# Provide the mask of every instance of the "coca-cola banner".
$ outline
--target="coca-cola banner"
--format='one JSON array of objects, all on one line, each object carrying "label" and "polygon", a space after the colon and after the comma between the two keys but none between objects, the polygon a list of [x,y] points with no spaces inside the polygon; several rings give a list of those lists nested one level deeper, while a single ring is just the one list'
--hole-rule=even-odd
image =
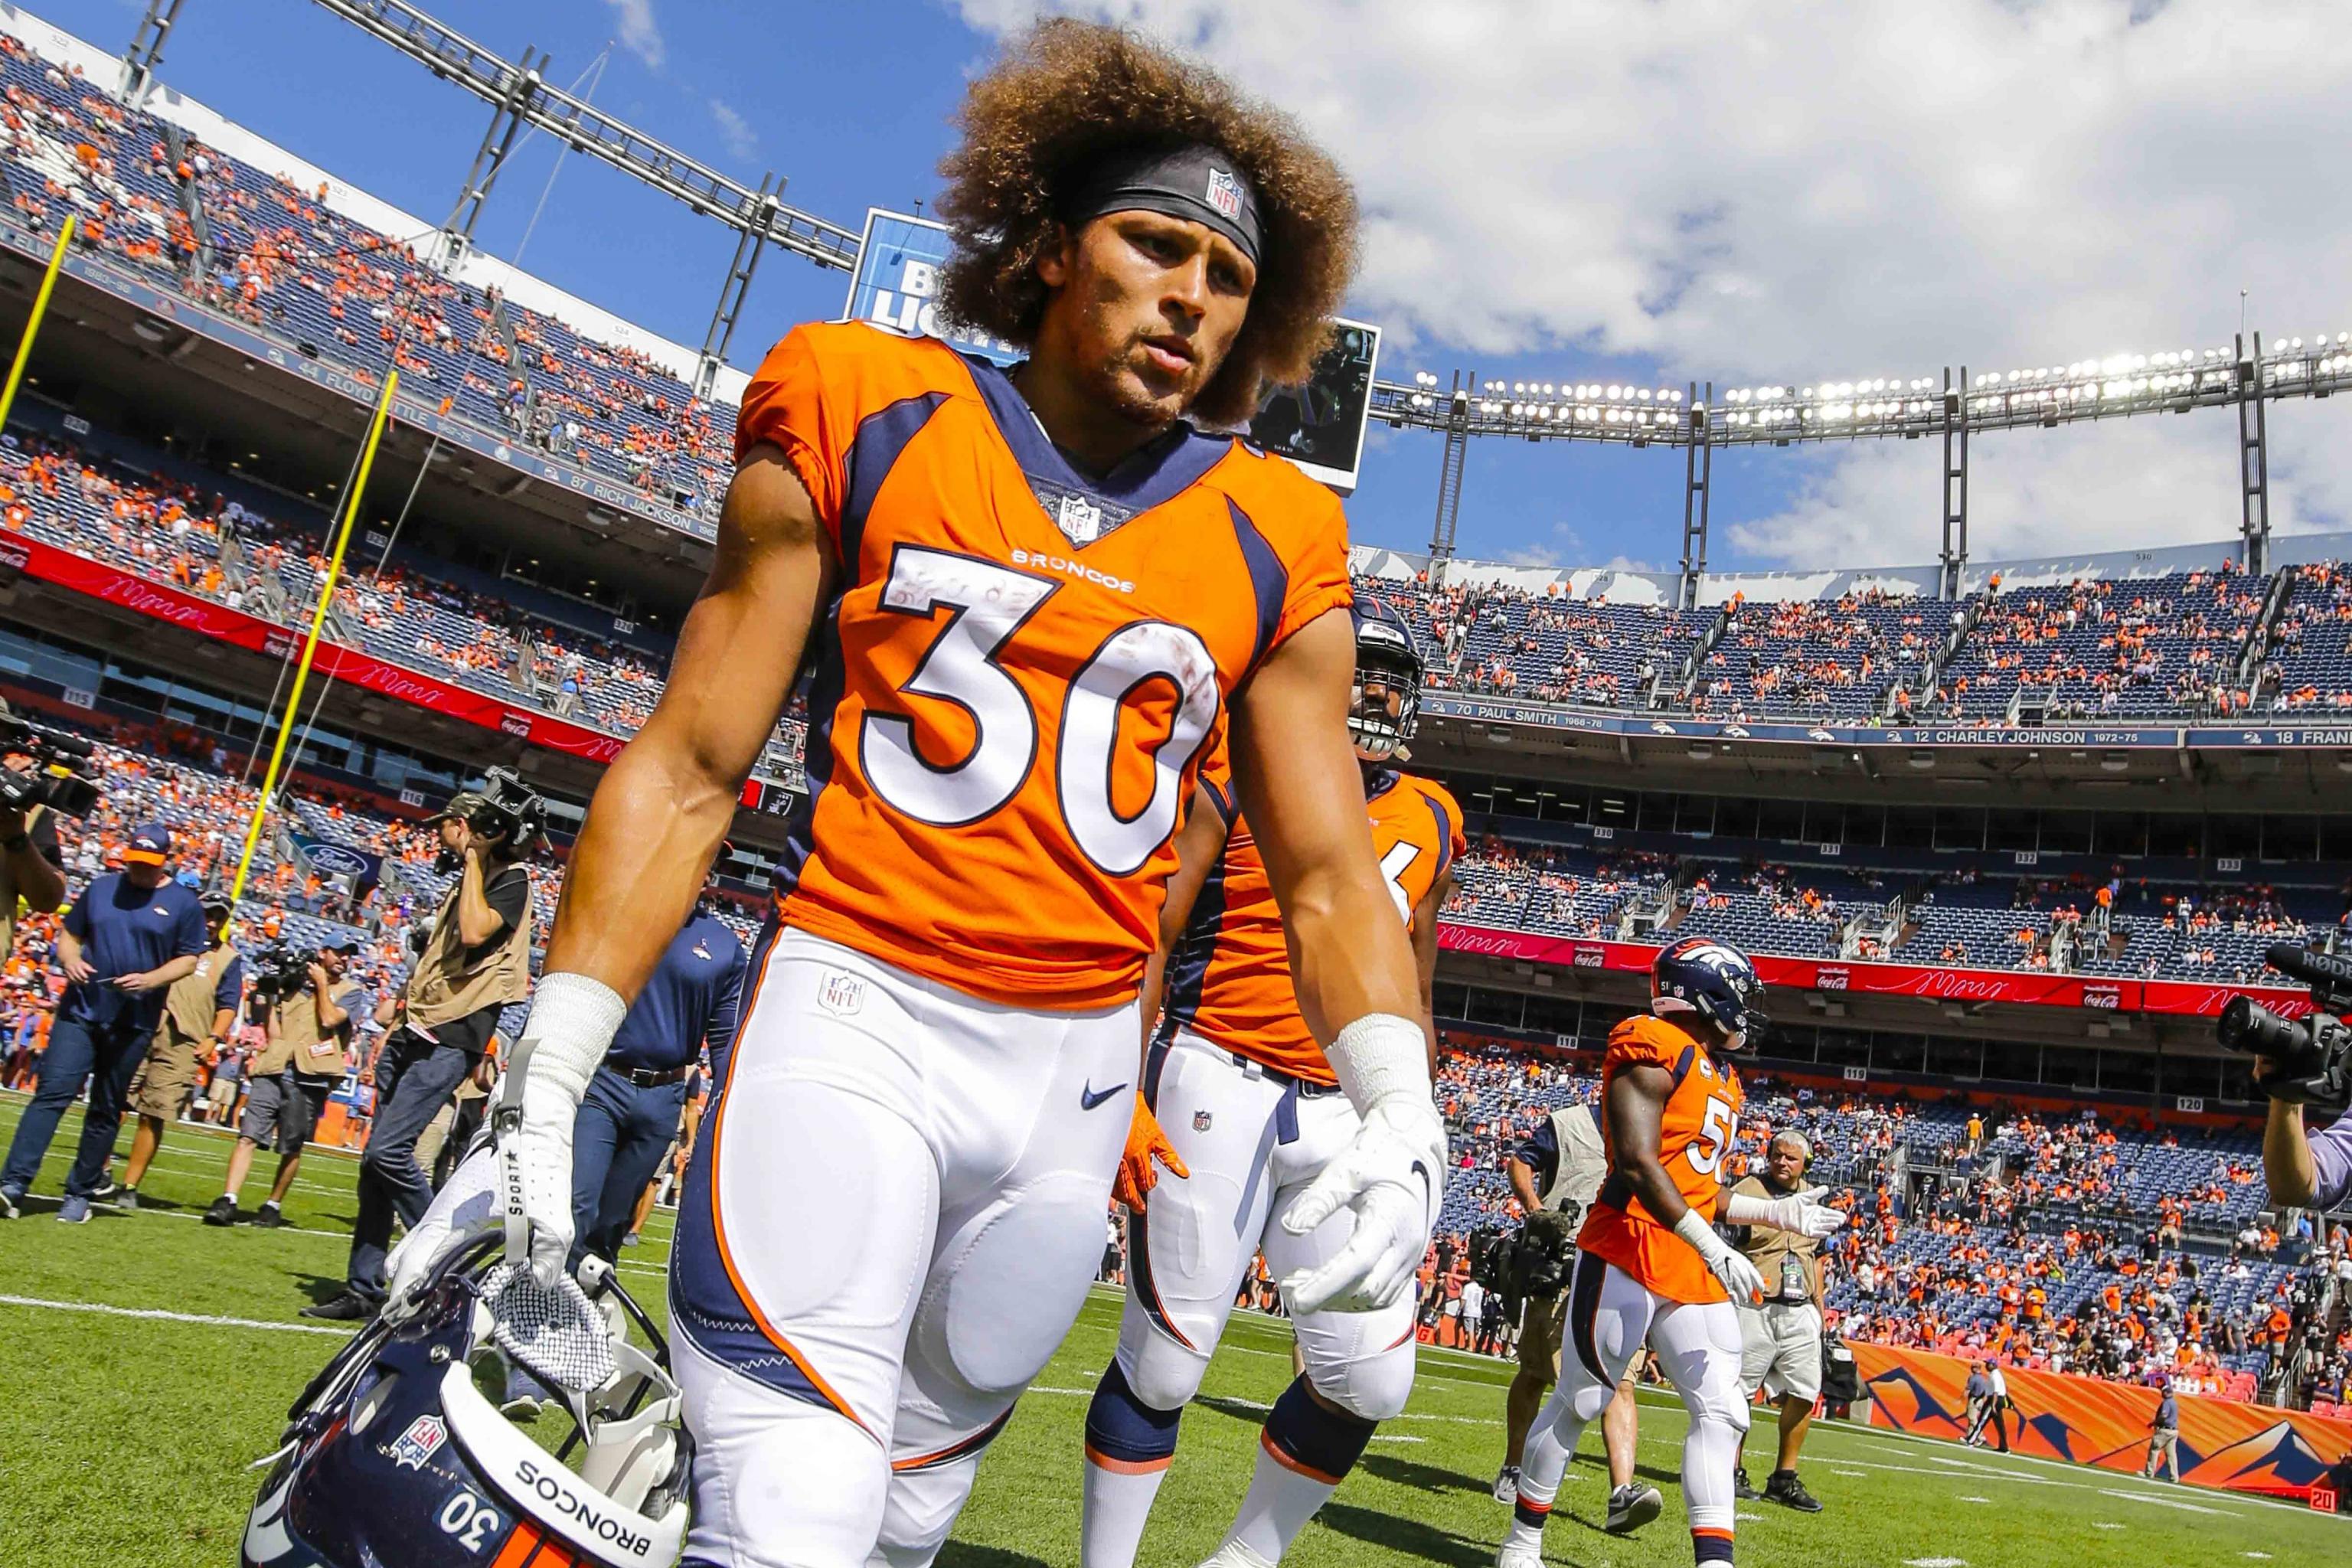
[{"label": "coca-cola banner", "polygon": [[[296,634],[259,618],[20,534],[0,535],[0,563],[31,576],[267,656],[282,658],[299,643]],[[451,684],[323,639],[313,660],[315,672],[544,747],[598,763],[609,763],[625,743],[619,738],[542,714],[514,709],[492,697]]]},{"label": "coca-cola banner", "polygon": [[[1930,1000],[1971,1003],[1995,1002],[2086,1008],[2100,1011],[2217,1016],[2231,995],[2256,994],[2272,1010],[2293,1016],[2310,1011],[2305,993],[2218,984],[2138,980],[2029,972],[1995,971],[1754,954],[1755,968],[1769,985],[1823,992],[1914,996]],[[1659,948],[1652,945],[1443,924],[1439,942],[1445,951],[1571,968],[1647,973]]]}]

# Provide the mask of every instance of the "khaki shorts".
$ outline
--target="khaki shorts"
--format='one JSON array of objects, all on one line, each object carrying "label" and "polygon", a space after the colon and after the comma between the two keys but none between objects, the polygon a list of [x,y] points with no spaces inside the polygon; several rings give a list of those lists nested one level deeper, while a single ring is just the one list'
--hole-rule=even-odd
[{"label": "khaki shorts", "polygon": [[202,1077],[201,1043],[184,1038],[170,1028],[161,1031],[151,1044],[130,1085],[127,1096],[128,1106],[136,1115],[170,1121],[178,1117]]},{"label": "khaki shorts", "polygon": [[1739,1311],[1742,1342],[1741,1387],[1750,1395],[1760,1387],[1774,1398],[1793,1395],[1808,1402],[1820,1396],[1823,1352],[1822,1318],[1811,1302],[1786,1303],[1768,1302],[1759,1307],[1742,1307]]},{"label": "khaki shorts", "polygon": [[1546,1382],[1558,1382],[1568,1307],[1568,1292],[1563,1290],[1559,1296],[1548,1302],[1528,1301],[1523,1305],[1517,1356],[1521,1366],[1540,1375]]}]

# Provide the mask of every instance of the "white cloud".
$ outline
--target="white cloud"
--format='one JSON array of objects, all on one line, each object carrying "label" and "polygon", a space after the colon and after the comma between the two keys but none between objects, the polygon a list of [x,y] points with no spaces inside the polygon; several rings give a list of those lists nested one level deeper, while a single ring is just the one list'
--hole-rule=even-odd
[{"label": "white cloud", "polygon": [[750,159],[756,154],[759,145],[757,133],[742,114],[724,100],[714,98],[709,100],[709,108],[728,152],[738,160]]},{"label": "white cloud", "polygon": [[618,41],[650,68],[660,68],[666,60],[666,43],[654,14],[653,0],[604,0],[614,15],[619,27]]},{"label": "white cloud", "polygon": [[[1297,114],[1356,178],[1365,211],[1365,265],[1350,303],[1391,327],[1392,365],[1409,368],[1422,353],[1556,352],[1564,380],[1601,353],[1651,361],[1666,380],[1809,382],[2045,364],[2116,353],[2225,345],[2249,290],[2251,323],[2284,333],[2352,328],[2334,258],[2352,250],[2352,208],[2337,200],[2342,82],[2352,65],[2341,0],[1947,0],[1933,5],[1846,0],[1628,6],[1616,0],[1357,2],[1353,0],[1081,0],[1072,7],[1169,37]],[[1977,551],[2060,510],[2116,543],[2210,537],[2235,528],[2229,415],[2217,414],[2094,432],[2025,432],[1982,443]],[[1858,509],[1899,493],[1932,545],[1937,500],[1933,455],[1912,444],[1854,447],[1795,510],[1749,529],[1755,548],[1789,561],[1817,559],[1820,539],[1885,555],[1883,519]],[[2341,476],[2297,475],[2296,512],[2308,524],[2352,497]],[[961,0],[973,25],[1003,31],[1028,13],[1013,0]]]}]

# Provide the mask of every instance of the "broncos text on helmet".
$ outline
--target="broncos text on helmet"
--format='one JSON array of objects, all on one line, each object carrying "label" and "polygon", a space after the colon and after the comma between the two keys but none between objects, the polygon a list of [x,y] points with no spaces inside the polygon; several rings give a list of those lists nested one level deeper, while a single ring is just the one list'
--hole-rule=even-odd
[{"label": "broncos text on helmet", "polygon": [[1688,1013],[1697,1015],[1721,1030],[1725,1049],[1746,1049],[1769,1022],[1764,1005],[1764,988],[1749,958],[1735,948],[1715,939],[1694,937],[1675,941],[1662,950],[1653,964],[1652,1013],[1664,1018]]},{"label": "broncos text on helmet", "polygon": [[1360,593],[1354,596],[1352,610],[1358,655],[1348,724],[1360,760],[1378,764],[1410,755],[1403,749],[1416,732],[1423,662],[1412,629],[1395,609],[1376,597]]}]

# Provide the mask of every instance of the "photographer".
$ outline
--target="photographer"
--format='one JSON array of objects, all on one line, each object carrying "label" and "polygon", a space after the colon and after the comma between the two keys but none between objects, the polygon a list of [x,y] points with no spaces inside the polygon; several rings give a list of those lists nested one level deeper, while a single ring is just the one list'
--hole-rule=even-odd
[{"label": "photographer", "polygon": [[211,943],[197,893],[171,880],[166,866],[173,844],[167,827],[151,823],[135,830],[123,855],[124,869],[94,879],[68,910],[56,945],[55,961],[68,983],[59,1001],[35,1094],[22,1115],[0,1174],[0,1216],[13,1219],[52,1142],[58,1123],[89,1079],[89,1102],[58,1219],[83,1224],[121,1119],[125,1090],[161,1019],[166,987],[191,973]]},{"label": "photographer", "polygon": [[[1529,1218],[1521,1239],[1556,1226],[1573,1236],[1579,1217],[1598,1194],[1608,1169],[1599,1102],[1559,1107],[1515,1150],[1505,1164],[1510,1186]],[[1517,1354],[1519,1368],[1507,1393],[1507,1446],[1504,1464],[1493,1489],[1497,1500],[1515,1500],[1519,1467],[1529,1431],[1559,1374],[1568,1314],[1567,1300],[1556,1289],[1541,1299],[1530,1296],[1522,1302]],[[1635,1480],[1634,1461],[1639,1423],[1631,1374],[1621,1382],[1601,1422],[1611,1487],[1605,1528],[1612,1533],[1629,1533],[1662,1511],[1662,1493]]]},{"label": "photographer", "polygon": [[[2274,1204],[2324,1211],[2340,1205],[2352,1192],[2352,1116],[2342,1117],[2317,1133],[2307,1132],[2303,1102],[2273,1098],[2270,1102],[2263,1143],[2264,1168],[2269,1194]],[[2270,1059],[2257,1056],[2251,1066],[2258,1084],[2276,1070]]]},{"label": "photographer", "polygon": [[359,943],[323,947],[308,961],[280,950],[257,984],[257,1000],[263,1007],[264,1047],[248,1069],[250,1088],[228,1166],[225,1190],[202,1216],[208,1226],[226,1226],[236,1223],[239,1194],[259,1147],[273,1141],[280,1158],[271,1192],[252,1223],[266,1229],[287,1226],[280,1205],[299,1169],[303,1150],[331,1093],[348,1069],[357,1016],[365,1004],[365,990],[346,973]]},{"label": "photographer", "polygon": [[[0,962],[12,953],[20,903],[33,910],[55,910],[66,901],[67,890],[54,812],[38,802],[42,776],[10,765],[0,770]],[[5,702],[0,702],[0,716],[5,713]]]},{"label": "photographer", "polygon": [[360,1162],[357,1215],[343,1293],[302,1310],[305,1317],[356,1321],[369,1317],[383,1298],[386,1259],[395,1217],[413,1228],[432,1201],[432,1188],[415,1154],[418,1135],[483,1062],[503,1008],[529,995],[532,922],[530,878],[521,861],[543,832],[545,803],[504,769],[491,769],[482,790],[459,793],[436,819],[443,850],[439,868],[457,873],[402,993],[386,1018],[397,1026],[378,1051],[372,1071],[377,1098],[369,1142]]},{"label": "photographer", "polygon": [[211,1048],[228,1035],[242,1000],[246,966],[226,933],[234,906],[225,895],[214,894],[202,899],[202,910],[215,945],[191,973],[173,984],[166,994],[163,1021],[130,1085],[127,1101],[139,1119],[123,1181],[114,1202],[127,1212],[139,1207],[139,1186],[161,1144],[165,1128],[177,1117],[204,1075],[205,1060]]},{"label": "photographer", "polygon": [[[1735,1470],[1735,1495],[1744,1501],[1759,1497],[1803,1512],[1822,1512],[1822,1505],[1798,1478],[1797,1465],[1821,1390],[1823,1363],[1822,1276],[1819,1237],[1758,1222],[1742,1227],[1742,1248],[1766,1282],[1763,1301],[1738,1303],[1742,1338],[1741,1390],[1751,1402],[1759,1388],[1780,1402],[1777,1463],[1760,1495],[1750,1488],[1744,1464]],[[1744,1178],[1730,1191],[1767,1202],[1813,1190],[1804,1179],[1811,1151],[1808,1140],[1794,1129],[1783,1128],[1769,1141],[1764,1172]]]}]

